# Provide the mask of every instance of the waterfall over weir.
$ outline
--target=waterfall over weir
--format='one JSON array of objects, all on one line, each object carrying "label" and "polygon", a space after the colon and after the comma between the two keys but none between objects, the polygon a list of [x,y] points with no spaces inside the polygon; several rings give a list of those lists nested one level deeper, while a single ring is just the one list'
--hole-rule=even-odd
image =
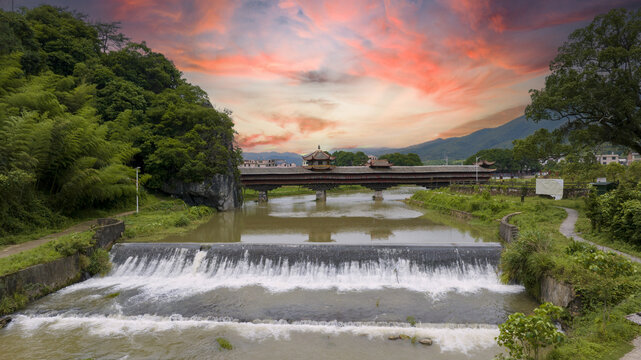
[{"label": "waterfall over weir", "polygon": [[157,290],[165,294],[173,290],[177,293],[184,294],[222,288],[238,288],[246,286],[261,286],[272,292],[290,291],[296,289],[318,290],[323,289],[335,289],[343,291],[375,290],[385,288],[399,288],[426,293],[435,296],[451,291],[462,292],[473,292],[483,289],[498,292],[510,292],[521,291],[520,287],[503,285],[498,281],[497,268],[501,248],[499,244],[410,246],[290,245],[226,244],[202,245],[196,244],[118,244],[112,250],[113,269],[109,277],[95,281],[99,284],[116,280],[123,287],[143,287],[154,294]]}]

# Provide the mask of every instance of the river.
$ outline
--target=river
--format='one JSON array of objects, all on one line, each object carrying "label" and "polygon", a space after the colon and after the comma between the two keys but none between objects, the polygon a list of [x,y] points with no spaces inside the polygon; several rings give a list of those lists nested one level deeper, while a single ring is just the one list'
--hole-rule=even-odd
[{"label": "river", "polygon": [[[440,214],[424,211],[401,202],[417,189],[404,187],[384,192],[385,200],[374,202],[370,193],[329,195],[325,204],[315,203],[313,195],[270,199],[268,204],[249,203],[236,212],[216,213],[210,222],[185,235],[169,237],[161,244],[117,244],[112,250],[113,270],[107,275],[75,284],[38,300],[14,316],[14,321],[0,332],[0,359],[299,359],[490,359],[501,350],[495,344],[499,324],[514,311],[529,311],[536,305],[521,286],[500,284],[497,272],[499,246],[493,242],[495,235]],[[434,340],[432,347],[413,343],[409,340],[391,340],[387,337],[401,334]],[[234,346],[233,350],[220,350],[215,338],[224,337]]]}]

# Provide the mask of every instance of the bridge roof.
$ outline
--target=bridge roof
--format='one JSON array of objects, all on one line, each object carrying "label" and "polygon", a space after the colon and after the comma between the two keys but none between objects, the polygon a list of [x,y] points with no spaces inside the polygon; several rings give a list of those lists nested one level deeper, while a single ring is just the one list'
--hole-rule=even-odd
[{"label": "bridge roof", "polygon": [[320,171],[309,170],[303,167],[294,167],[280,168],[276,167],[266,168],[239,168],[241,175],[264,175],[262,174],[279,175],[310,174],[310,173],[327,174],[377,174],[390,173],[394,174],[445,173],[453,173],[460,172],[469,173],[478,170],[479,173],[485,173],[494,172],[496,169],[487,169],[479,166],[478,168],[473,165],[454,165],[452,166],[440,165],[434,166],[393,166],[386,168],[372,168],[368,166],[354,166],[336,167],[330,170]]}]

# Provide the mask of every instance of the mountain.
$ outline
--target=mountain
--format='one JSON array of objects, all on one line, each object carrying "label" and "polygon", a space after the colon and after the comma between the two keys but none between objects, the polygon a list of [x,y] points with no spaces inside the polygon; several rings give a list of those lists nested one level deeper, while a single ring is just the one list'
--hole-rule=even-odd
[{"label": "mountain", "polygon": [[536,123],[526,120],[525,116],[521,116],[503,125],[493,128],[488,128],[482,129],[462,137],[455,137],[444,139],[437,139],[403,148],[365,148],[343,149],[341,150],[354,152],[361,151],[373,155],[379,155],[396,152],[403,153],[416,153],[424,161],[442,159],[446,153],[449,159],[465,159],[482,149],[497,148],[511,148],[513,140],[527,137],[539,129],[544,128],[550,130],[560,127],[563,123],[562,121],[543,121]]},{"label": "mountain", "polygon": [[294,163],[298,166],[302,166],[302,159],[301,155],[291,152],[260,152],[256,153],[250,152],[243,152],[242,155],[244,160],[265,160],[274,159],[283,160],[289,163]]}]

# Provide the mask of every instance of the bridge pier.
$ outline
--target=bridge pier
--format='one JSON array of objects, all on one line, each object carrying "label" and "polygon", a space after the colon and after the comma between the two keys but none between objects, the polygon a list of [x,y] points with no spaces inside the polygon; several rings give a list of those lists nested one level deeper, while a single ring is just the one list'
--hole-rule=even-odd
[{"label": "bridge pier", "polygon": [[382,190],[376,190],[373,196],[373,200],[378,201],[384,200],[383,199],[383,195]]},{"label": "bridge pier", "polygon": [[267,203],[268,201],[268,194],[267,190],[262,190],[258,192],[258,202],[261,203]]},{"label": "bridge pier", "polygon": [[316,201],[319,202],[325,202],[326,200],[326,190],[317,190],[316,193]]}]

